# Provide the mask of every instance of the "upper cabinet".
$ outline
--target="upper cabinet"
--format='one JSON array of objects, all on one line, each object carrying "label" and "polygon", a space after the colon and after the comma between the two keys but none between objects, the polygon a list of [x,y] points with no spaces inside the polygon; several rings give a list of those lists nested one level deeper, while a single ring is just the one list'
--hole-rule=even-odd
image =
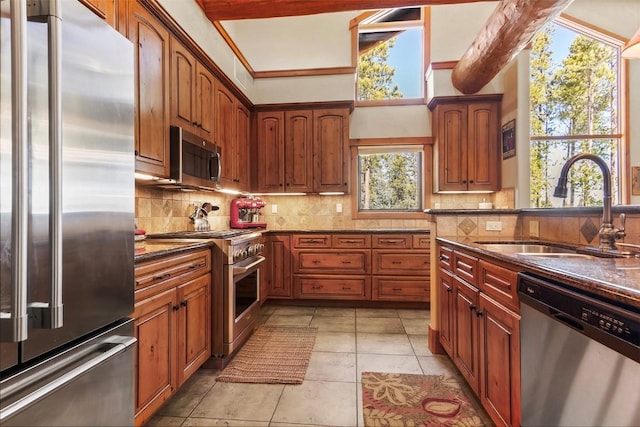
[{"label": "upper cabinet", "polygon": [[256,192],[292,192],[315,193],[331,191],[348,192],[348,143],[349,107],[339,108],[315,108],[296,105],[296,109],[288,109],[283,106],[281,110],[258,111],[256,115],[257,163],[254,185]]},{"label": "upper cabinet", "polygon": [[136,170],[162,177],[169,177],[169,138],[170,108],[169,78],[170,72],[170,34],[158,20],[137,1],[130,1],[128,5],[130,14],[128,18],[129,28],[127,33],[134,46],[136,86],[135,148],[136,164]]},{"label": "upper cabinet", "polygon": [[249,151],[250,123],[248,110],[233,94],[229,89],[216,79],[214,89],[215,97],[215,142],[220,146],[222,169],[221,183],[223,188],[245,191],[249,191],[249,174],[250,164]]},{"label": "upper cabinet", "polygon": [[436,172],[434,191],[496,191],[500,189],[500,113],[501,95],[489,95],[487,96],[451,97],[434,98],[428,105],[433,112],[433,133],[435,137],[435,151],[434,159]]},{"label": "upper cabinet", "polygon": [[214,79],[213,74],[191,54],[191,52],[178,41],[172,37],[171,42],[171,121],[174,125],[183,127],[193,133],[210,141],[214,140]]},{"label": "upper cabinet", "polygon": [[115,0],[78,0],[83,4],[106,22],[112,27],[117,29],[117,12],[118,2]]}]

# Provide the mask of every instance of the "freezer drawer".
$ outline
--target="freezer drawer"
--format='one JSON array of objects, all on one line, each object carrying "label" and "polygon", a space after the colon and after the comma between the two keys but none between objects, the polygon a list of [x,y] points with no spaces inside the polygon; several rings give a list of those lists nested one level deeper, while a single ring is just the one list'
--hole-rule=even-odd
[{"label": "freezer drawer", "polygon": [[0,383],[0,426],[121,426],[134,425],[134,384],[134,352],[136,341],[133,335],[133,322],[127,319],[100,334],[80,343],[75,346],[9,378],[3,379]]}]

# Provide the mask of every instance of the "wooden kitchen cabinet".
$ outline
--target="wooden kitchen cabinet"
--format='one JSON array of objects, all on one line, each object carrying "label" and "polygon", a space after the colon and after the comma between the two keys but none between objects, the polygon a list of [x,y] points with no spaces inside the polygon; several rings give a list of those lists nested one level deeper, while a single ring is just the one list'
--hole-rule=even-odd
[{"label": "wooden kitchen cabinet", "polygon": [[371,300],[371,259],[370,238],[364,238],[360,235],[342,235],[334,240],[330,234],[298,234],[293,236],[292,254],[293,260],[293,283],[294,297],[300,299],[365,300]]},{"label": "wooden kitchen cabinet", "polygon": [[170,84],[170,34],[164,26],[143,6],[137,1],[132,0],[127,4],[129,14],[128,19],[129,29],[127,34],[134,47],[135,80],[136,86],[135,101],[136,105],[135,128],[135,154],[137,171],[154,175],[159,177],[168,178],[170,173],[169,166]]},{"label": "wooden kitchen cabinet", "polygon": [[496,424],[516,426],[520,425],[520,369],[519,308],[515,289],[517,282],[517,272],[497,263],[442,245],[438,245],[438,283],[437,287],[439,300],[439,341],[476,394],[489,415]]},{"label": "wooden kitchen cabinet", "polygon": [[221,184],[223,188],[245,191],[249,190],[249,172],[250,168],[249,145],[249,112],[225,85],[216,79],[215,84],[215,142],[220,146],[222,161],[222,169]]},{"label": "wooden kitchen cabinet", "polygon": [[349,171],[349,109],[322,109],[313,111],[314,136],[313,153],[314,161],[313,188],[314,192],[341,192],[348,193]]},{"label": "wooden kitchen cabinet", "polygon": [[[291,235],[268,235],[265,242],[265,249],[267,261],[265,280],[266,284],[266,292],[265,297],[274,298],[292,298],[291,257]],[[264,302],[262,297],[260,301]]]},{"label": "wooden kitchen cabinet", "polygon": [[429,245],[424,244],[429,242],[429,235],[391,234],[372,235],[372,300],[386,301],[399,301],[428,302],[430,298],[430,256]]},{"label": "wooden kitchen cabinet", "polygon": [[117,12],[118,2],[115,0],[80,0],[85,6],[91,10],[108,24],[115,29],[117,29]]},{"label": "wooden kitchen cabinet", "polygon": [[256,175],[253,181],[256,191],[265,192],[295,192],[314,193],[335,191],[348,192],[348,142],[349,108],[323,108],[303,107],[296,105],[297,109],[290,109],[258,111],[256,115],[257,161]]},{"label": "wooden kitchen cabinet", "polygon": [[443,191],[496,191],[500,189],[500,167],[501,163],[500,144],[500,111],[501,95],[479,95],[468,97],[444,97],[434,98],[429,105],[433,112],[433,125],[435,140],[434,170],[439,171],[434,178],[436,192]]},{"label": "wooden kitchen cabinet", "polygon": [[136,283],[134,312],[135,332],[138,343],[135,374],[135,423],[140,426],[150,419],[157,410],[211,355],[211,253],[208,248],[142,262],[136,265]]},{"label": "wooden kitchen cabinet", "polygon": [[214,137],[214,78],[212,73],[201,63],[195,57],[184,45],[172,37],[171,42],[171,121],[175,126],[179,126],[209,141],[213,141]]}]

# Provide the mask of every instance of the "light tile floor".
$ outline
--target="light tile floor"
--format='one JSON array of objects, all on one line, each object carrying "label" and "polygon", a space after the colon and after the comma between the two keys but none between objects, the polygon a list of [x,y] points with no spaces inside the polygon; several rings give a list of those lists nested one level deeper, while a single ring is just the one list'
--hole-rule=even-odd
[{"label": "light tile floor", "polygon": [[430,353],[427,343],[429,310],[346,308],[282,306],[265,305],[262,309],[262,323],[270,325],[310,325],[318,328],[315,345],[304,381],[301,385],[255,384],[215,382],[219,371],[201,369],[192,376],[171,399],[165,403],[147,425],[152,426],[271,426],[275,427],[332,426],[363,426],[361,386],[360,379],[363,371],[450,375],[457,377],[478,409],[479,404],[448,357]]}]

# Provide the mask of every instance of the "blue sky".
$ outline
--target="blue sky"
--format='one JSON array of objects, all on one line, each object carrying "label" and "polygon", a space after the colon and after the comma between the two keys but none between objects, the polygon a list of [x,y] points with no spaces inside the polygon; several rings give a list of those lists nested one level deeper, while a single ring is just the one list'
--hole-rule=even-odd
[{"label": "blue sky", "polygon": [[399,87],[405,98],[418,98],[422,96],[420,90],[420,79],[422,76],[415,70],[421,70],[422,55],[421,52],[416,52],[415,46],[421,46],[422,31],[419,29],[411,29],[403,32],[397,36],[395,46],[390,52],[388,63],[396,69],[394,77],[394,81]]}]

